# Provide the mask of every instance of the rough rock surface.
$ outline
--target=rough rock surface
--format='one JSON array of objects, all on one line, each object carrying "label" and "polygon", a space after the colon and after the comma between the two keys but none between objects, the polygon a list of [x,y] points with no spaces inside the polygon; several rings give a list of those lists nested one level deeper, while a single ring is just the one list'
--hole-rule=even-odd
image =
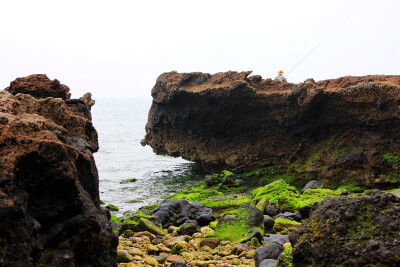
[{"label": "rough rock surface", "polygon": [[374,196],[327,198],[321,202],[314,204],[310,218],[305,221],[288,236],[293,248],[293,266],[331,266],[335,265],[348,266],[400,266],[400,199],[389,193]]},{"label": "rough rock surface", "polygon": [[259,75],[249,76],[250,72],[231,72],[212,74],[202,73],[183,73],[171,72],[162,74],[157,80],[152,92],[153,101],[146,127],[146,137],[141,141],[143,145],[149,144],[157,154],[180,156],[188,160],[200,163],[208,169],[240,171],[252,170],[264,166],[293,163],[300,159],[308,160],[306,170],[314,173],[323,180],[344,177],[360,177],[366,182],[398,182],[400,171],[398,157],[400,151],[400,76],[382,76],[346,77],[316,82],[308,79],[305,83],[295,84],[263,79]]},{"label": "rough rock surface", "polygon": [[212,209],[204,207],[202,204],[194,202],[189,202],[186,200],[182,199],[180,200],[164,200],[159,206],[155,208],[154,212],[152,215],[161,223],[164,228],[167,228],[172,225],[174,226],[178,226],[182,225],[185,221],[190,220],[196,220],[200,226],[204,226],[208,224],[216,219],[213,213]]},{"label": "rough rock surface", "polygon": [[90,119],[90,111],[84,102],[69,100],[69,88],[55,80],[51,81],[44,75],[33,75],[12,81],[10,87],[0,92],[0,262],[5,266],[116,266],[116,248],[118,244],[118,238],[112,231],[109,220],[110,214],[100,207],[99,200],[98,175],[92,153],[98,150],[97,134]]}]

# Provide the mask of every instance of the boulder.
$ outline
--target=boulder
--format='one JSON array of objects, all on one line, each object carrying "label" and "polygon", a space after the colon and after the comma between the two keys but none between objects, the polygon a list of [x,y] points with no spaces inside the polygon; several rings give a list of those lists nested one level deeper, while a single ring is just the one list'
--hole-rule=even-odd
[{"label": "boulder", "polygon": [[207,226],[210,222],[215,220],[215,216],[214,216],[211,208],[205,208],[202,204],[194,202],[189,202],[183,199],[179,200],[164,200],[159,206],[154,209],[153,216],[162,224],[163,228],[167,228],[172,225],[174,226],[178,226],[182,225],[185,221],[190,220],[196,220],[200,226]]},{"label": "boulder", "polygon": [[300,212],[283,212],[285,213],[281,213],[275,216],[274,218],[277,219],[281,218],[282,219],[293,220],[299,222],[302,220],[302,214],[301,216]]},{"label": "boulder", "polygon": [[[32,75],[13,81],[8,89],[0,92],[0,255],[3,266],[116,266],[118,238],[112,231],[109,211],[100,207],[98,174],[93,155],[98,148],[97,133],[88,115],[84,116],[74,108],[75,104],[69,104],[65,102],[70,96],[68,87],[62,85],[56,80],[51,81],[44,75]],[[72,139],[80,140],[87,145],[81,147],[67,141]],[[86,113],[91,113],[86,106]]]},{"label": "boulder", "polygon": [[400,265],[400,258],[398,257],[400,250],[400,199],[389,193],[372,196],[364,196],[352,198],[344,196],[336,198],[327,198],[321,202],[313,205],[310,218],[290,233],[289,238],[293,248],[293,266],[320,265],[367,266],[371,265],[388,266],[395,266]]},{"label": "boulder", "polygon": [[275,223],[275,222],[274,218],[270,217],[264,217],[264,231],[265,233],[269,233],[274,232],[273,227]]}]

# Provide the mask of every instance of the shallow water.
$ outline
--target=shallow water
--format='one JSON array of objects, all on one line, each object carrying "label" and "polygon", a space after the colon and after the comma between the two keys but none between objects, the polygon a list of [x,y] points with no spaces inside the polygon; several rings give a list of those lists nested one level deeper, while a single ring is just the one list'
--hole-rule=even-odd
[{"label": "shallow water", "polygon": [[[107,204],[113,204],[119,207],[121,213],[128,210],[136,210],[142,206],[155,203],[161,200],[163,196],[171,194],[183,188],[187,185],[203,179],[206,174],[197,164],[178,158],[156,155],[149,146],[144,147],[139,143],[145,136],[145,127],[152,98],[138,98],[124,99],[111,98],[107,99],[96,99],[96,103],[92,108],[93,123],[98,132],[100,148],[98,152],[94,155],[99,174],[100,184],[100,199]],[[120,184],[123,180],[135,178],[136,182]]]}]

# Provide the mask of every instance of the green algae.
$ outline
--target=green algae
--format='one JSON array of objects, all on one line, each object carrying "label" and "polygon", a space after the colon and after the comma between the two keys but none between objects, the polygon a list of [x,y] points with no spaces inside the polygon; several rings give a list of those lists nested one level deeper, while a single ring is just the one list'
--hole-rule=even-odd
[{"label": "green algae", "polygon": [[224,217],[224,219],[218,222],[215,228],[215,237],[221,240],[228,240],[232,242],[239,242],[246,238],[247,234],[253,229],[257,229],[263,235],[264,231],[263,224],[257,227],[249,225],[246,223],[249,219],[251,215],[249,210],[244,207],[240,207],[232,211],[232,215]]},{"label": "green algae", "polygon": [[276,262],[275,267],[291,267],[292,265],[293,258],[292,253],[292,247],[290,244],[281,254],[278,259],[277,264]]},{"label": "green algae", "polygon": [[277,219],[275,219],[275,222],[274,227],[277,232],[281,232],[281,234],[287,234],[289,233],[300,225],[302,224],[298,222],[297,221],[280,218]]},{"label": "green algae", "polygon": [[224,194],[214,189],[208,189],[203,187],[205,186],[202,186],[198,187],[194,187],[182,190],[182,191],[173,195],[166,197],[166,199],[185,199],[189,201],[190,202],[200,202],[205,199],[210,197],[217,196],[223,196]]},{"label": "green algae", "polygon": [[153,204],[141,207],[140,209],[145,210],[147,210],[151,212],[154,212],[155,208],[159,206],[161,204],[159,203],[155,203],[157,204]]},{"label": "green algae", "polygon": [[328,189],[313,189],[307,190],[302,194],[299,193],[295,187],[291,186],[283,180],[279,180],[262,187],[258,188],[252,191],[251,194],[253,197],[253,202],[256,202],[260,200],[264,197],[268,198],[269,202],[273,202],[277,203],[280,211],[295,211],[301,208],[309,206],[316,202],[322,201],[325,197],[337,197],[341,195],[342,191],[335,191]]},{"label": "green algae", "polygon": [[119,208],[116,206],[112,204],[110,204],[105,207],[108,209],[114,211],[119,211]]},{"label": "green algae", "polygon": [[132,178],[130,179],[122,180],[120,183],[120,184],[124,184],[136,182],[138,180],[136,178]]}]

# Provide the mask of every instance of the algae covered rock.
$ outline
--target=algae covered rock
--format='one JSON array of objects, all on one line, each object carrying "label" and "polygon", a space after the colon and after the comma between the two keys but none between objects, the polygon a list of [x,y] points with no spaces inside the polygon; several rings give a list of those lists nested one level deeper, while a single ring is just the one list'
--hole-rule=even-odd
[{"label": "algae covered rock", "polygon": [[373,196],[347,197],[327,198],[321,202],[313,205],[310,218],[304,222],[289,234],[290,241],[293,246],[293,266],[304,266],[308,265],[317,266],[339,265],[350,266],[365,266],[369,265],[384,266],[396,266],[400,264],[400,199],[389,193]]},{"label": "algae covered rock", "polygon": [[243,240],[248,238],[248,233],[254,229],[259,230],[263,235],[263,226],[264,218],[262,212],[257,208],[251,205],[245,204],[236,209],[232,215],[226,216],[219,220],[215,228],[215,236],[221,240],[229,240],[233,242],[239,242]]}]

